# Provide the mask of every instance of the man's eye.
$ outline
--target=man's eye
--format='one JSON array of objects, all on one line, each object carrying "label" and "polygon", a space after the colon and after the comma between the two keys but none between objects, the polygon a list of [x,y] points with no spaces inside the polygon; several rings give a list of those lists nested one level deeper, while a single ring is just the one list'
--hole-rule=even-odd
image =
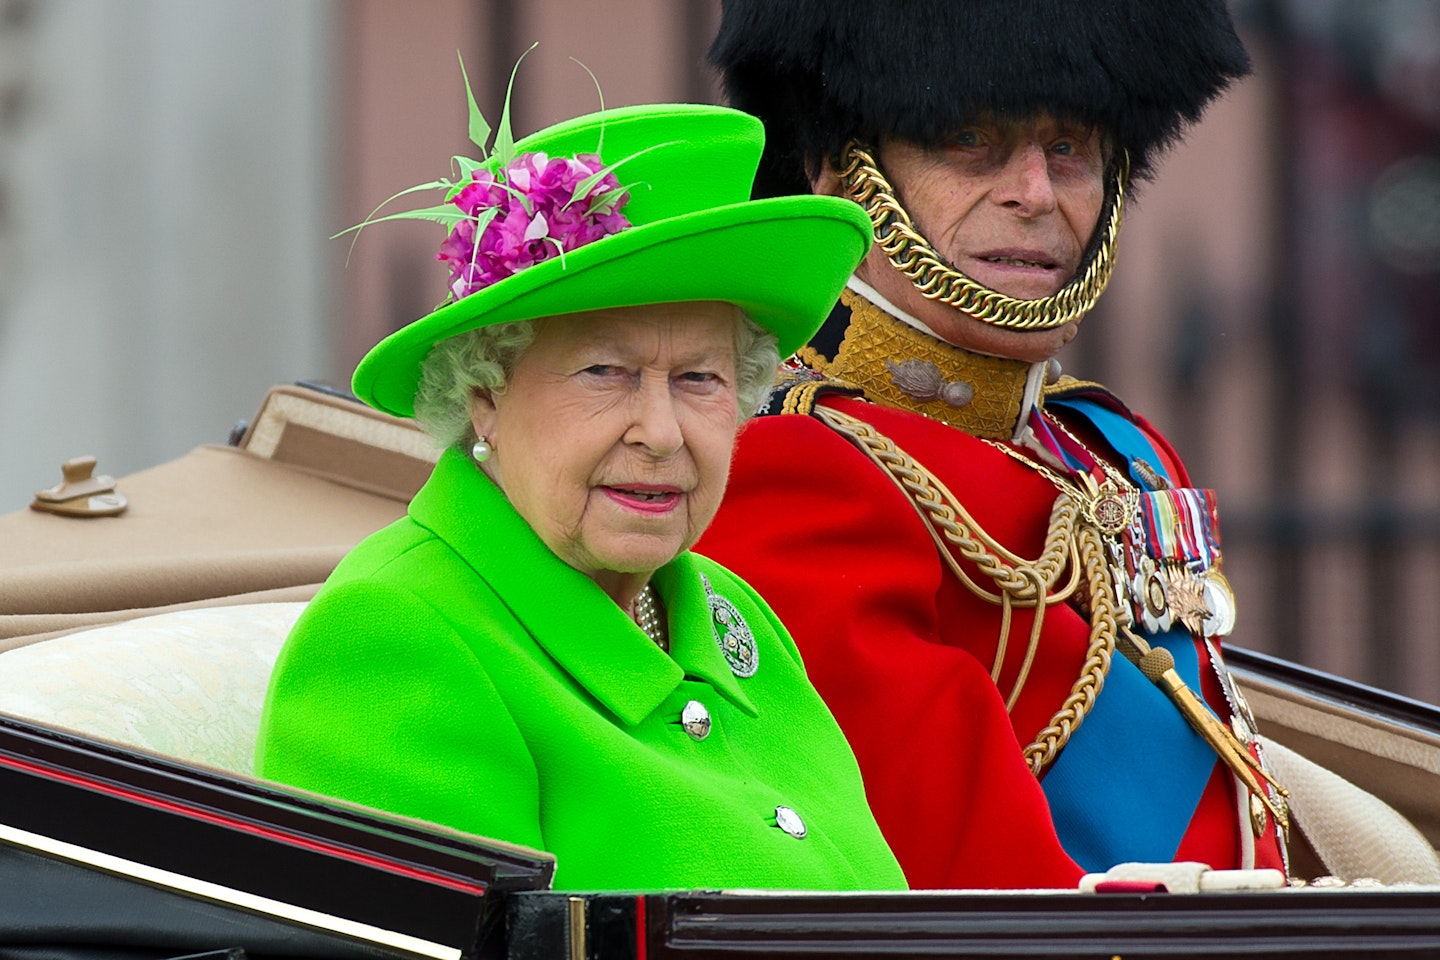
[{"label": "man's eye", "polygon": [[982,141],[980,133],[974,130],[961,130],[950,138],[951,145],[958,147],[977,147],[981,145]]},{"label": "man's eye", "polygon": [[1051,147],[1052,152],[1062,156],[1072,156],[1077,152],[1075,144],[1069,141],[1062,141],[1055,144]]}]

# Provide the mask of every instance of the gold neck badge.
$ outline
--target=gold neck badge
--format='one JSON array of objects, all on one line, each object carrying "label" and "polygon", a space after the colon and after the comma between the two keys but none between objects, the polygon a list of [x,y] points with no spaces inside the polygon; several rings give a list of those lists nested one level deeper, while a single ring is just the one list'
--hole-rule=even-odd
[{"label": "gold neck badge", "polygon": [[1024,361],[981,355],[954,346],[915,329],[849,289],[842,291],[841,300],[851,311],[850,322],[836,357],[829,362],[808,350],[801,356],[825,375],[862,388],[870,400],[929,416],[976,437],[1007,440],[1014,434],[1031,365]]}]

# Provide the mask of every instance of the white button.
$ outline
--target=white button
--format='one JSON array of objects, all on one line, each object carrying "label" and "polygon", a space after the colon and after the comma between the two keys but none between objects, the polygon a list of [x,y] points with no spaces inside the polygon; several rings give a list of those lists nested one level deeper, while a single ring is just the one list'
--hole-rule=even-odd
[{"label": "white button", "polygon": [[706,706],[697,700],[690,700],[682,710],[681,719],[681,724],[687,734],[696,741],[703,741],[710,734],[712,722]]},{"label": "white button", "polygon": [[787,834],[797,839],[805,838],[807,832],[804,822],[794,810],[786,806],[781,805],[776,807],[775,813],[777,826]]}]

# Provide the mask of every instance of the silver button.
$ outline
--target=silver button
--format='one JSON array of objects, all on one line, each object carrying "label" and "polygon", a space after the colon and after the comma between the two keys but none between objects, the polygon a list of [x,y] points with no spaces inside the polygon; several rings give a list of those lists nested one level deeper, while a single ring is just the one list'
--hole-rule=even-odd
[{"label": "silver button", "polygon": [[780,805],[775,809],[776,824],[782,831],[797,839],[805,838],[807,832],[804,822],[794,810],[786,806]]},{"label": "silver button", "polygon": [[703,741],[709,736],[712,724],[711,718],[704,704],[697,700],[690,700],[682,710],[681,719],[681,724],[687,734],[696,741]]}]

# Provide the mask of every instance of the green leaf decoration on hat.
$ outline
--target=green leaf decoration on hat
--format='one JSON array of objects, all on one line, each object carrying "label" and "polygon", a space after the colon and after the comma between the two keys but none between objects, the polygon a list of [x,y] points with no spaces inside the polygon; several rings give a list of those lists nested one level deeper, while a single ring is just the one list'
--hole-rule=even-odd
[{"label": "green leaf decoration on hat", "polygon": [[[491,129],[478,106],[463,61],[463,57],[457,50],[457,55],[467,96],[469,117],[468,132],[470,140],[482,151],[486,150],[490,135]],[[507,109],[508,107],[509,93],[507,89]],[[456,157],[457,162],[465,158]],[[462,169],[462,175],[469,172]]]},{"label": "green leaf decoration on hat", "polygon": [[[436,222],[451,228],[436,258],[448,263],[452,275],[447,303],[464,297],[552,257],[559,257],[563,269],[566,252],[630,227],[622,212],[632,189],[618,182],[614,170],[645,150],[606,165],[598,153],[556,159],[535,151],[516,156],[511,121],[512,90],[521,62],[539,44],[533,44],[516,61],[509,78],[500,121],[493,130],[479,109],[462,57],[458,57],[466,94],[469,137],[485,158],[451,157],[453,179],[439,179],[404,189],[383,201],[360,223],[337,233],[331,239],[353,232],[352,247],[363,228],[375,223],[406,219]],[[381,210],[398,198],[424,190],[444,190],[443,204],[379,216]],[[593,72],[579,64],[594,81],[603,110],[603,94]]]}]

